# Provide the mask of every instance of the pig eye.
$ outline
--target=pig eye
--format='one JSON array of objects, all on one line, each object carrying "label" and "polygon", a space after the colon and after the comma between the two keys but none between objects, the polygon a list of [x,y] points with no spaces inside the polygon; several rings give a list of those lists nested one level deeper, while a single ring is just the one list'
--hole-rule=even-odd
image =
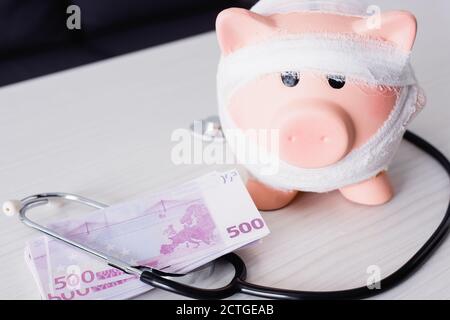
[{"label": "pig eye", "polygon": [[289,71],[281,73],[281,78],[284,85],[288,87],[294,87],[299,83],[300,79],[300,75],[298,72],[292,71]]},{"label": "pig eye", "polygon": [[328,75],[327,78],[328,82],[331,87],[335,89],[339,89],[343,88],[346,82],[346,80],[345,76],[339,75]]}]

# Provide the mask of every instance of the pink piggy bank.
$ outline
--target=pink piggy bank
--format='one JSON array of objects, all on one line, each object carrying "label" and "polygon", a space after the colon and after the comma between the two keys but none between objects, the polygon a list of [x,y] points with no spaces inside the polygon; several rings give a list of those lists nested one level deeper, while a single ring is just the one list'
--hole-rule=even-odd
[{"label": "pink piggy bank", "polygon": [[[371,16],[343,1],[262,0],[250,10],[233,8],[222,11],[216,21],[217,35],[222,54],[218,69],[217,80],[220,119],[228,144],[251,174],[247,187],[259,210],[274,210],[289,204],[299,192],[327,192],[338,189],[344,197],[354,202],[369,205],[383,204],[392,198],[393,192],[386,171],[400,144],[407,125],[424,104],[424,98],[410,65],[410,53],[416,37],[416,19],[411,13],[400,11],[385,12]],[[251,150],[256,150],[258,157],[252,161],[243,158]],[[239,147],[236,136],[248,142],[245,148]],[[265,137],[248,133],[264,132]]]}]

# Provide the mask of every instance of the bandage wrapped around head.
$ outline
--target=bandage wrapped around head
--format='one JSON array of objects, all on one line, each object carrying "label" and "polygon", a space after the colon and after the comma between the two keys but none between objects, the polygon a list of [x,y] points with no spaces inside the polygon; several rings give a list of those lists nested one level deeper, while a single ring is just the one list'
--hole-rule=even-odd
[{"label": "bandage wrapped around head", "polygon": [[[369,16],[367,8],[359,1],[261,0],[249,12],[242,9],[232,9],[218,17],[217,27],[222,53],[217,76],[219,112],[227,140],[239,159],[257,179],[277,188],[319,192],[326,192],[366,180],[387,169],[399,146],[407,125],[424,103],[424,97],[417,83],[410,61],[410,53],[416,33],[415,19],[411,14],[401,11],[381,13]],[[278,163],[246,162],[229,132],[245,135],[247,128],[280,129],[281,139],[286,136],[286,143],[281,142],[282,153],[274,155],[256,143],[253,147],[269,154],[264,158]],[[297,86],[286,89],[276,78],[288,71],[295,72]],[[276,172],[267,173],[267,166],[277,167]],[[335,84],[345,78],[345,87]],[[298,126],[292,123],[298,118]],[[309,127],[311,132],[304,132]]]}]

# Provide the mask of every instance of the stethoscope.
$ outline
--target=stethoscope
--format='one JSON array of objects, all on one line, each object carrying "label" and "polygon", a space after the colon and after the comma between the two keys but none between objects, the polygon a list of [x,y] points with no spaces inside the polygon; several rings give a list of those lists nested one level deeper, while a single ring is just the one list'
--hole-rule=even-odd
[{"label": "stethoscope", "polygon": [[[444,217],[435,231],[422,247],[401,267],[393,273],[380,281],[376,289],[368,286],[339,291],[314,292],[283,289],[263,286],[247,282],[246,277],[247,273],[246,266],[242,259],[235,253],[229,253],[218,259],[232,265],[234,269],[234,276],[228,284],[220,288],[210,289],[199,288],[178,282],[176,279],[185,275],[165,272],[145,266],[135,266],[90,247],[71,240],[29,219],[26,214],[31,209],[48,203],[54,199],[65,200],[82,204],[98,209],[106,208],[107,205],[77,195],[65,193],[44,193],[27,197],[16,203],[11,202],[3,208],[7,213],[18,212],[20,220],[26,225],[56,239],[90,254],[103,261],[107,264],[128,274],[136,276],[143,282],[153,287],[195,299],[223,299],[238,293],[242,293],[254,296],[273,299],[296,299],[301,300],[324,299],[358,299],[367,298],[387,291],[404,281],[419,269],[440,245],[447,234],[450,226],[450,202]],[[411,143],[431,156],[442,165],[450,178],[450,162],[442,153],[426,141],[411,132],[407,131],[404,138]]]}]

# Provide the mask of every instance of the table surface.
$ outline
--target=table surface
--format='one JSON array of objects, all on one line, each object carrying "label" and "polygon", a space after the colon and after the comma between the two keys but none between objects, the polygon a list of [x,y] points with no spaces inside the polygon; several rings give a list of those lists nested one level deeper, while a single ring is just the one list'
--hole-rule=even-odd
[{"label": "table surface", "polygon": [[[176,166],[170,161],[171,133],[178,128],[187,128],[193,120],[216,114],[215,74],[219,53],[214,34],[209,33],[191,38],[6,87],[0,89],[0,200],[19,198],[32,194],[49,191],[63,191],[81,194],[106,203],[117,203],[143,192],[188,179],[221,167],[196,166]],[[325,194],[305,194],[289,207],[275,213],[263,213],[272,232],[261,244],[238,251],[249,267],[249,280],[266,285],[307,290],[333,290],[365,285],[368,277],[367,268],[372,265],[379,266],[383,277],[399,267],[418,250],[438,225],[448,204],[449,180],[438,164],[404,141],[390,169],[397,196],[388,205],[370,208],[349,203],[336,192]],[[413,58],[417,75],[428,96],[428,106],[412,125],[411,129],[431,142],[450,157],[450,89],[450,34],[446,29],[450,2],[442,0],[429,3],[421,0],[387,1],[379,1],[382,9],[401,8],[413,11],[419,19],[419,32]],[[23,260],[24,242],[37,236],[36,232],[22,225],[18,219],[0,216],[0,299],[39,299],[38,290]],[[376,298],[401,299],[450,299],[450,239],[449,238],[427,263],[408,281]],[[170,299],[178,296],[158,290],[153,290],[137,298],[142,299]],[[214,276],[200,282],[212,285],[223,280],[223,276]],[[43,215],[47,218],[55,214],[54,210]],[[232,272],[225,267],[225,274]],[[247,298],[241,294],[235,298]]]}]

